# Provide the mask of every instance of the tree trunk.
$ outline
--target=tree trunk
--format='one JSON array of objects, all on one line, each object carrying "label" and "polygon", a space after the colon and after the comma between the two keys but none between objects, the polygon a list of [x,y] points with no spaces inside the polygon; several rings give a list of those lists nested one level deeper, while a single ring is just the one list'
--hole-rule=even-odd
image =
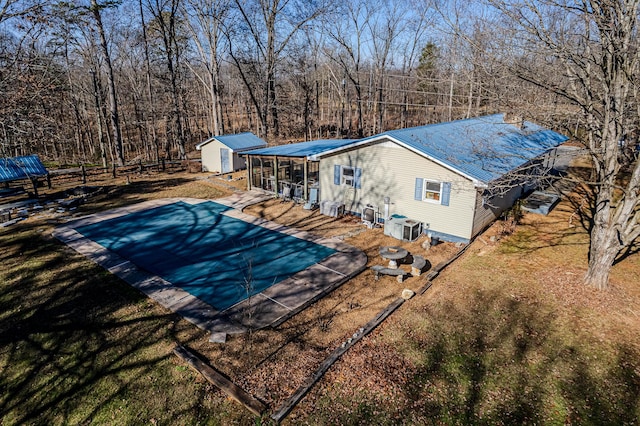
[{"label": "tree trunk", "polygon": [[[364,124],[362,102],[363,104],[362,97],[362,93],[360,84],[355,82],[355,87],[357,99],[356,98],[357,106],[356,104],[357,112],[357,138],[364,138]],[[349,122],[350,125],[350,119]]]},{"label": "tree trunk", "polygon": [[154,152],[154,161],[158,162],[160,158],[159,150],[159,143],[156,130],[157,120],[151,81],[151,69],[149,53],[149,46],[144,15],[142,0],[139,0],[139,6],[143,40],[145,59],[146,87],[151,119],[147,126],[150,128]]},{"label": "tree trunk", "polygon": [[104,56],[105,64],[107,68],[107,72],[109,89],[110,115],[116,159],[118,166],[124,165],[124,159],[123,144],[119,121],[118,107],[115,84],[115,78],[103,26],[100,13],[100,8],[97,4],[97,0],[91,0],[91,9],[97,25],[100,39],[100,45]]},{"label": "tree trunk", "polygon": [[614,262],[619,249],[616,239],[616,233],[610,227],[604,227],[596,226],[592,229],[591,236],[588,267],[584,280],[586,284],[590,285],[600,290],[605,290],[608,286],[610,271]]},{"label": "tree trunk", "polygon": [[[589,148],[595,173],[585,184],[593,188],[591,203],[589,262],[584,282],[600,289],[607,288],[611,267],[621,255],[634,249],[640,235],[639,211],[640,207],[640,163],[629,164],[631,173],[622,168],[623,159],[619,154],[620,146],[629,141],[637,142],[638,100],[634,90],[640,65],[640,52],[637,48],[637,32],[640,0],[594,0],[586,2],[546,2],[543,10],[538,1],[515,5],[510,1],[493,0],[492,4],[514,23],[522,22],[514,34],[526,40],[531,53],[538,49],[540,62],[548,64],[547,74],[529,66],[538,58],[531,57],[526,64],[515,64],[516,75],[568,100],[580,109],[584,125],[573,134]],[[548,12],[563,16],[562,22],[576,22],[576,37],[556,37],[567,29],[558,25],[558,20],[549,18]],[[547,78],[560,70],[559,65],[563,66],[562,74],[567,80]],[[540,16],[540,20],[519,20],[523,16]],[[512,44],[511,40],[505,40],[504,48],[509,49]],[[556,59],[552,62],[548,61],[549,56]]]},{"label": "tree trunk", "polygon": [[102,163],[102,167],[106,169],[107,167],[107,156],[105,143],[104,139],[102,126],[101,111],[100,98],[96,75],[96,71],[92,69],[90,72],[92,76],[92,80],[94,92],[94,97],[96,113],[96,121],[97,127],[101,161]]},{"label": "tree trunk", "polygon": [[275,73],[270,73],[271,75],[269,78],[269,101],[270,107],[273,126],[273,133],[276,138],[280,135],[280,130],[278,114],[278,105],[276,96]]}]

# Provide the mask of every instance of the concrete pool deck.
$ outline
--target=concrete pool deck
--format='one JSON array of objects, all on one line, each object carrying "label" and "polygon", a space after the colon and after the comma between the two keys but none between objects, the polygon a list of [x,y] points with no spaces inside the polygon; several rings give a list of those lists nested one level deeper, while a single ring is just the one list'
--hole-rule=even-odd
[{"label": "concrete pool deck", "polygon": [[[238,209],[272,198],[273,196],[255,192],[236,193],[226,198],[211,200],[184,198],[173,198],[154,200],[111,210],[76,219],[56,228],[52,234],[59,240],[131,285],[166,308],[178,314],[199,327],[212,333],[211,340],[223,342],[227,334],[235,334],[279,324],[338,287],[364,269],[367,261],[366,255],[360,250],[337,240],[324,238],[243,213]],[[331,248],[336,252],[319,262],[224,310],[220,311],[170,282],[139,267],[130,261],[107,249],[76,231],[79,227],[182,201],[189,204],[196,204],[211,201],[234,208],[221,214],[265,228]]]}]

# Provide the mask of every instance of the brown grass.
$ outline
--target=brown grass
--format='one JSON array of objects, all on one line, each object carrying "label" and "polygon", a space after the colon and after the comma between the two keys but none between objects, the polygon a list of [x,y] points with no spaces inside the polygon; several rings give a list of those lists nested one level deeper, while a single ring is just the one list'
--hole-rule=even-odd
[{"label": "brown grass", "polygon": [[430,291],[406,304],[376,332],[347,354],[303,403],[293,419],[316,419],[318,423],[326,424],[377,419],[382,423],[579,423],[636,423],[640,417],[640,335],[640,280],[640,257],[636,254],[613,268],[610,291],[603,292],[587,287],[581,281],[586,265],[587,237],[583,229],[568,224],[573,208],[564,202],[548,217],[528,214],[512,235],[500,239],[502,225],[498,222],[473,243],[461,258],[438,278]]},{"label": "brown grass", "polygon": [[[499,222],[475,241],[463,256],[443,272],[428,292],[405,303],[395,314],[344,356],[293,412],[288,422],[320,424],[354,423],[634,423],[639,417],[640,371],[640,317],[640,257],[635,254],[613,268],[611,291],[597,292],[580,284],[585,269],[587,240],[583,229],[568,220],[574,210],[564,202],[548,217],[528,215],[510,236],[503,236]],[[223,345],[209,343],[207,334],[143,297],[123,283],[49,237],[53,224],[63,219],[42,216],[0,231],[2,271],[0,277],[2,315],[0,363],[3,373],[0,407],[6,424],[29,422],[62,424],[121,420],[125,423],[249,423],[252,416],[184,367],[170,352],[175,341],[196,350],[223,372],[274,409],[308,378],[326,355],[397,297],[404,288],[416,289],[424,285],[424,278],[409,278],[401,285],[391,276],[375,281],[368,269],[276,329],[259,330],[231,338]],[[377,252],[381,245],[402,245],[412,253],[424,255],[433,266],[451,257],[459,248],[445,243],[424,251],[421,240],[404,244],[383,234],[381,229],[366,230],[354,217],[332,219],[290,203],[274,200],[247,208],[245,212],[331,238],[339,238],[367,252],[368,266],[384,263]],[[212,178],[203,174],[178,173],[102,181],[104,192],[90,199],[73,214],[80,215],[153,198],[180,197],[217,198],[245,185],[242,173],[232,175],[232,180]],[[60,196],[62,187],[47,195]]]},{"label": "brown grass", "polygon": [[[396,298],[406,288],[416,290],[424,284],[424,280],[412,277],[399,284],[394,277],[382,277],[379,281],[375,281],[371,272],[366,270],[318,302],[275,329],[258,330],[246,335],[231,337],[224,346],[212,345],[204,341],[192,346],[198,351],[215,361],[215,365],[247,389],[274,408],[280,404],[306,380],[310,374],[335,347],[350,336]],[[308,211],[291,202],[284,203],[279,200],[272,200],[244,209],[246,213],[291,226],[327,237],[338,238],[365,251],[369,258],[368,266],[384,263],[378,252],[381,245],[402,245],[412,253],[426,254],[421,245],[424,239],[411,243],[402,243],[383,234],[381,228],[369,230],[355,218],[348,216],[336,219],[320,215],[318,211]],[[426,257],[434,264],[444,261],[458,250],[453,244],[441,244],[429,250]],[[410,266],[402,265],[409,272]]]}]

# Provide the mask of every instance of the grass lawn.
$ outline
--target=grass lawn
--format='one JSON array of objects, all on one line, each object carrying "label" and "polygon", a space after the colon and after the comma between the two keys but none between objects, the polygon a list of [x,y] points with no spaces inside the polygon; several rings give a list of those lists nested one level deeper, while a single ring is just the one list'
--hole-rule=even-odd
[{"label": "grass lawn", "polygon": [[[585,268],[587,243],[583,229],[568,221],[573,210],[564,202],[548,217],[527,215],[514,234],[495,240],[489,238],[500,230],[497,223],[434,281],[431,291],[406,303],[379,328],[349,351],[328,373],[285,421],[294,424],[475,424],[636,424],[640,422],[640,255],[634,254],[613,268],[611,290],[599,293],[579,283]],[[257,419],[182,364],[170,351],[176,342],[194,349],[226,375],[275,409],[306,379],[326,355],[407,288],[420,288],[425,279],[410,278],[400,285],[390,276],[374,282],[368,270],[277,328],[231,337],[225,346],[209,343],[205,333],[136,292],[131,287],[53,239],[50,234],[58,220],[43,215],[0,230],[0,424],[253,424]],[[221,183],[197,173],[140,177],[129,183],[104,181],[105,190],[76,211],[80,215],[150,199],[176,196],[214,198],[230,194],[230,184],[242,187],[242,180]],[[342,235],[348,243],[365,250],[372,265],[377,263],[377,247],[390,243],[380,230],[361,232],[361,226],[347,218],[337,222],[302,210],[289,203],[270,202],[250,208],[246,212],[329,236]],[[456,248],[443,244],[423,254],[434,264],[452,255]],[[420,242],[405,245],[413,252],[420,250]]]},{"label": "grass lawn", "polygon": [[499,223],[471,245],[465,254],[440,276],[428,293],[407,303],[374,334],[345,356],[299,409],[306,412],[300,419],[311,419],[320,424],[356,423],[407,424],[638,424],[640,420],[640,258],[637,253],[613,268],[610,291],[602,292],[584,287],[580,281],[585,269],[587,240],[583,230],[568,224],[572,209],[564,202],[548,217],[528,214],[514,234],[493,243],[488,236],[499,231]]},{"label": "grass lawn", "polygon": [[[170,353],[177,335],[186,330],[186,336],[194,331],[191,325],[179,319],[101,268],[89,262],[51,237],[52,220],[33,218],[0,231],[0,424],[88,424],[214,424],[222,422],[252,422],[251,416],[220,395],[192,371],[179,363]],[[107,186],[110,195],[98,197],[82,208],[87,212],[125,204],[151,196],[174,196],[178,193],[195,191],[206,196],[219,196],[227,193],[204,182],[194,182],[188,176],[172,177],[166,182],[140,180],[129,185]],[[187,344],[190,338],[182,336]]]}]

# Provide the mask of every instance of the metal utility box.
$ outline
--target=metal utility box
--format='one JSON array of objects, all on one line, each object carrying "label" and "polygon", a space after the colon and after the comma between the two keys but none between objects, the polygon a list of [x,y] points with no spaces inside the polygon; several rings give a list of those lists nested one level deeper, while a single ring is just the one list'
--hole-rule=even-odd
[{"label": "metal utility box", "polygon": [[384,234],[403,241],[414,241],[422,234],[422,223],[405,217],[392,216],[392,217],[386,220],[384,224]]}]

